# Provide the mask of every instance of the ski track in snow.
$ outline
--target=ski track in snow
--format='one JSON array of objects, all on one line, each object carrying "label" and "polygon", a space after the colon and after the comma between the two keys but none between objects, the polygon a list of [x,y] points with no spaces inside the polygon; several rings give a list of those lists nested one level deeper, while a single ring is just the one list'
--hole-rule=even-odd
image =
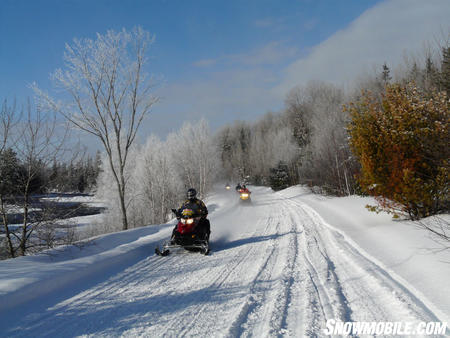
[{"label": "ski track in snow", "polygon": [[[338,231],[327,225],[313,209],[299,201],[283,197],[283,193],[272,193],[262,188],[255,188],[252,195],[253,201],[251,206],[236,205],[236,196],[223,193],[222,205],[217,206],[211,217],[212,229],[210,257],[184,251],[164,257],[154,256],[150,247],[149,256],[93,286],[69,298],[38,311],[25,312],[22,318],[5,329],[1,335],[9,336],[64,336],[109,337],[113,336],[186,337],[194,336],[241,337],[288,336],[292,337],[321,336],[327,319],[347,321],[440,321],[433,313],[403,285],[359,250]],[[215,233],[220,235],[220,229],[214,227],[216,223],[225,228],[230,223],[231,235],[214,240]]]}]

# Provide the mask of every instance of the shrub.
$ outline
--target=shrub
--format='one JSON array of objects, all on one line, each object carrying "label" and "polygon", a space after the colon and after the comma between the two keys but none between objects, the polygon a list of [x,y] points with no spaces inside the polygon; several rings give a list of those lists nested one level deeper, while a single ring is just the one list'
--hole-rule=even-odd
[{"label": "shrub", "polygon": [[404,86],[396,85],[388,85],[382,97],[375,97],[371,92],[363,92],[361,99],[343,108],[351,114],[351,122],[348,128],[351,149],[362,167],[357,178],[361,187],[364,192],[376,197],[379,205],[373,210],[385,210],[396,213],[400,212],[409,214],[411,219],[417,219],[448,209],[449,203],[448,187],[450,138],[449,133],[449,101],[445,92],[422,92],[411,83]]}]

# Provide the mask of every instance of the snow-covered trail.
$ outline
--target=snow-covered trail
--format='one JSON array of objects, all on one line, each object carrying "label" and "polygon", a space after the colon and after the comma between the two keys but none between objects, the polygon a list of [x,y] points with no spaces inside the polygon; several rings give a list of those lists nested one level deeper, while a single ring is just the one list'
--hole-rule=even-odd
[{"label": "snow-covered trail", "polygon": [[[372,260],[342,234],[325,223],[317,213],[305,204],[265,188],[254,188],[251,206],[240,205],[234,192],[218,192],[208,204],[212,228],[210,256],[184,252],[164,257],[154,256],[152,247],[148,248],[148,256],[144,255],[132,264],[68,297],[43,306],[24,307],[23,316],[16,321],[3,324],[2,334],[6,336],[150,336],[253,336],[257,337],[282,335],[295,337],[321,335],[327,319],[347,321],[440,321],[437,317],[405,286]],[[170,228],[161,235],[168,236]]]}]

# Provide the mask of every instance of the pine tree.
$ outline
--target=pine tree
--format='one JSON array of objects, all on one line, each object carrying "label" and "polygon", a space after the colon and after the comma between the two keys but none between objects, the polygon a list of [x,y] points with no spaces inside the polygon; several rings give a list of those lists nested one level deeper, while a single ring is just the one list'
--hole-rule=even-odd
[{"label": "pine tree", "polygon": [[0,154],[0,196],[6,197],[15,194],[20,188],[20,164],[16,154],[12,149],[8,148]]},{"label": "pine tree", "polygon": [[428,56],[426,60],[425,69],[425,90],[430,91],[434,88],[439,88],[439,72],[430,56]]},{"label": "pine tree", "polygon": [[9,228],[7,212],[5,208],[5,199],[14,195],[19,192],[21,182],[20,177],[21,169],[20,164],[15,152],[11,148],[0,152],[0,213],[2,225],[5,240],[10,257],[15,257],[15,250],[13,245],[12,234]]},{"label": "pine tree", "polygon": [[446,91],[448,97],[450,97],[450,47],[444,47],[442,51],[442,55],[441,74],[441,82],[442,90]]},{"label": "pine tree", "polygon": [[383,65],[383,71],[382,69],[381,79],[383,83],[385,86],[389,83],[392,78],[390,75],[390,70],[386,63],[386,61]]},{"label": "pine tree", "polygon": [[276,191],[284,189],[288,187],[289,187],[289,173],[288,165],[280,160],[277,167],[275,168],[270,169],[270,185],[272,189]]}]

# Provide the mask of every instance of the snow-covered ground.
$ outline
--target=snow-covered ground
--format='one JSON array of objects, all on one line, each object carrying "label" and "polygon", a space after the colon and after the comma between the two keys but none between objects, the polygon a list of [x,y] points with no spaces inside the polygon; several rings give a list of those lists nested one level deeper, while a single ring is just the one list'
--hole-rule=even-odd
[{"label": "snow-covered ground", "polygon": [[370,213],[363,207],[371,200],[354,197],[344,198],[326,198],[310,194],[305,188],[295,187],[276,193],[265,187],[253,187],[252,205],[241,205],[235,192],[219,189],[207,200],[212,228],[210,256],[203,256],[197,253],[182,252],[165,257],[154,256],[154,247],[170,235],[173,224],[151,226],[103,236],[82,248],[68,247],[43,254],[0,262],[0,336],[96,336],[279,336],[322,336],[326,320],[394,322],[450,321],[450,290],[447,282],[450,276],[450,252],[438,250],[437,244],[423,231],[403,222],[395,222],[387,215]]},{"label": "snow-covered ground", "polygon": [[65,219],[58,220],[58,224],[63,225],[70,225],[76,228],[77,233],[83,238],[88,234],[94,230],[98,225],[102,223],[103,215],[101,214],[93,214],[95,215],[81,216],[73,217]]},{"label": "snow-covered ground", "polygon": [[[294,187],[281,192],[283,196],[296,198],[310,206],[318,213],[329,226],[338,229],[344,233],[347,238],[352,240],[382,266],[410,287],[417,295],[422,294],[432,308],[450,323],[450,249],[444,250],[445,246],[429,233],[412,222],[393,220],[391,215],[384,213],[377,214],[364,209],[366,205],[375,205],[375,201],[371,198],[363,198],[355,196],[340,198],[332,198],[306,193],[303,188]],[[440,221],[450,222],[450,215],[440,215]]]}]

